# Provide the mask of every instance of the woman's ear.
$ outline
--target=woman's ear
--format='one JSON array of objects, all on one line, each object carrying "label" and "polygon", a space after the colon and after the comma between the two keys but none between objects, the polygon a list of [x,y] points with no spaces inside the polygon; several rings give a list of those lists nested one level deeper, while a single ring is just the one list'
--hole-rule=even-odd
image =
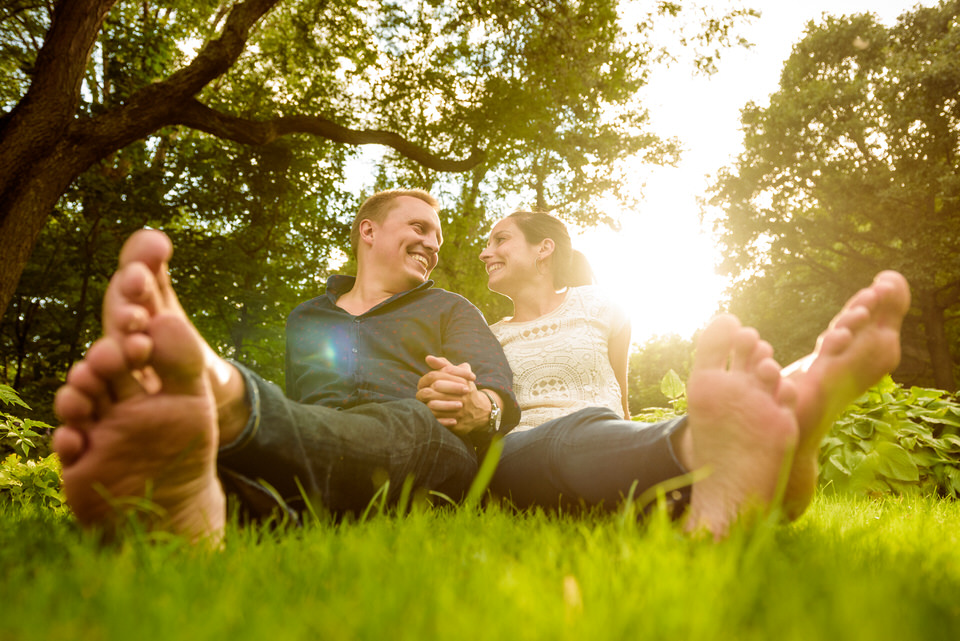
[{"label": "woman's ear", "polygon": [[546,238],[541,241],[539,251],[538,249],[539,258],[544,259],[548,257],[553,253],[555,248],[555,244],[553,240],[549,238]]}]

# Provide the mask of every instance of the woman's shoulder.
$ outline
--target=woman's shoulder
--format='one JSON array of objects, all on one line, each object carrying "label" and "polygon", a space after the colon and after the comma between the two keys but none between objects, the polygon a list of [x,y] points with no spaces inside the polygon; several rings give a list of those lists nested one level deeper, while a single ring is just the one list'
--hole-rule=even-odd
[{"label": "woman's shoulder", "polygon": [[581,309],[587,310],[587,314],[597,320],[610,325],[615,328],[621,327],[627,320],[627,315],[622,305],[605,289],[596,285],[579,286],[571,289],[571,297]]},{"label": "woman's shoulder", "polygon": [[616,304],[615,301],[606,290],[597,285],[586,285],[582,286],[568,288],[570,298],[588,303]]}]

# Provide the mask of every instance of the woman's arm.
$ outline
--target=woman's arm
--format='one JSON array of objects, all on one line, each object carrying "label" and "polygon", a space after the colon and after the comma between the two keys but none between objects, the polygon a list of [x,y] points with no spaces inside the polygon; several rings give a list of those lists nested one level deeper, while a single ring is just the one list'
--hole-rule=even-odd
[{"label": "woman's arm", "polygon": [[627,383],[627,378],[631,330],[630,323],[626,322],[621,329],[611,335],[608,345],[608,354],[611,365],[620,388],[624,417],[629,420],[630,416]]}]

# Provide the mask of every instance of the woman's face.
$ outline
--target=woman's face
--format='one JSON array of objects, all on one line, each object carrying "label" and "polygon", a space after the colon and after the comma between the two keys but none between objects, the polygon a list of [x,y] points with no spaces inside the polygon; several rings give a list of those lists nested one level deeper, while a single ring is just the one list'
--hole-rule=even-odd
[{"label": "woman's face", "polygon": [[539,256],[539,245],[529,244],[514,219],[506,218],[501,220],[493,227],[486,248],[480,253],[480,260],[485,264],[488,277],[488,289],[509,296],[520,287],[535,278],[538,274],[537,263]]}]

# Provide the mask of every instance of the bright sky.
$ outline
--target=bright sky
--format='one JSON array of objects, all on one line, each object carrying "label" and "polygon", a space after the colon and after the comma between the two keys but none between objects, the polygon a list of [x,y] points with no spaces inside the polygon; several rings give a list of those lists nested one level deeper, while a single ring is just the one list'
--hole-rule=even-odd
[{"label": "bright sky", "polygon": [[[749,0],[745,3],[763,14],[742,32],[755,47],[725,51],[714,76],[694,78],[677,68],[655,76],[644,94],[656,133],[679,138],[684,149],[678,168],[637,168],[638,182],[645,181],[644,197],[638,212],[607,211],[622,222],[622,231],[593,230],[574,239],[574,246],[587,254],[602,285],[618,295],[632,318],[634,343],[643,343],[653,335],[675,333],[688,337],[707,322],[716,310],[726,282],[713,272],[719,256],[711,237],[711,222],[701,224],[698,197],[704,196],[712,174],[733,160],[741,148],[738,111],[750,100],[763,105],[778,87],[780,71],[794,44],[800,40],[807,23],[827,13],[834,15],[873,12],[887,25],[919,3],[912,0],[804,0],[796,3],[779,0]],[[936,0],[921,0],[920,5],[933,6]]]}]

